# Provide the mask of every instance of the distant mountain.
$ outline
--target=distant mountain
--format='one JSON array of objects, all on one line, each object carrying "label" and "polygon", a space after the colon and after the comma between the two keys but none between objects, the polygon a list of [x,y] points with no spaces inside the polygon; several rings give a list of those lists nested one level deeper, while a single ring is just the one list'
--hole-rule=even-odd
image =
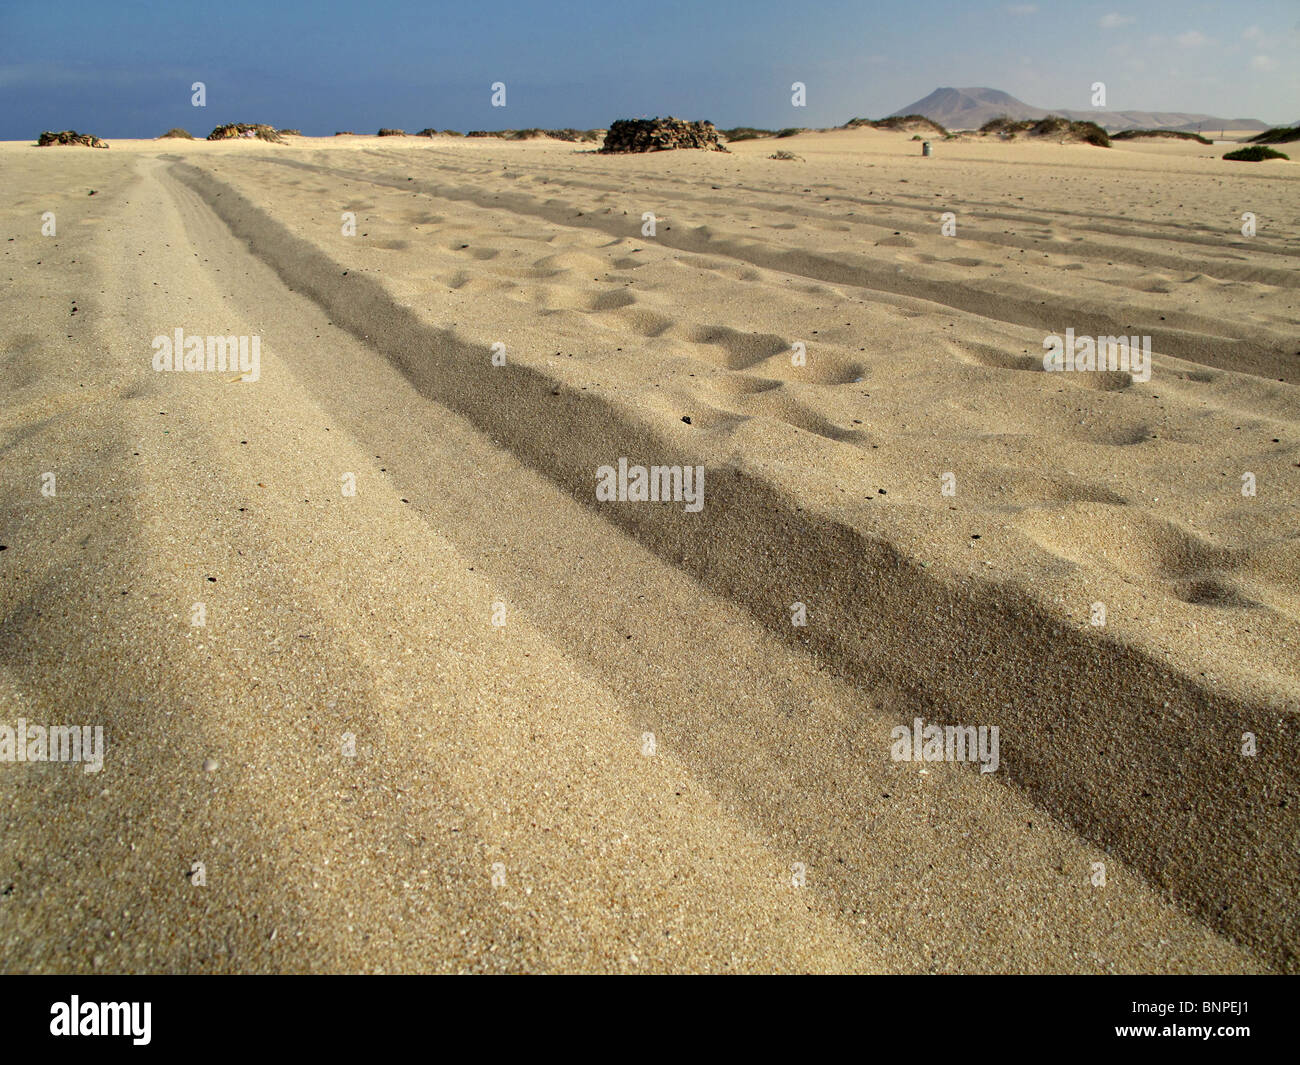
[{"label": "distant mountain", "polygon": [[1048,110],[1028,104],[1002,91],[983,87],[969,88],[943,87],[892,114],[897,115],[920,114],[950,129],[976,129],[995,118],[1005,116],[1014,120],[1037,119],[1053,114],[1073,120],[1092,121],[1111,132],[1129,129],[1163,129],[1192,131],[1236,128],[1240,129],[1263,130],[1269,128],[1268,124],[1254,119],[1226,119],[1210,115],[1193,113],[1056,109]]},{"label": "distant mountain", "polygon": [[977,129],[987,122],[1004,115],[1014,120],[1045,118],[1049,111],[1029,105],[1002,91],[986,88],[956,88],[944,87],[937,89],[924,98],[896,111],[893,115],[920,114],[950,129]]}]

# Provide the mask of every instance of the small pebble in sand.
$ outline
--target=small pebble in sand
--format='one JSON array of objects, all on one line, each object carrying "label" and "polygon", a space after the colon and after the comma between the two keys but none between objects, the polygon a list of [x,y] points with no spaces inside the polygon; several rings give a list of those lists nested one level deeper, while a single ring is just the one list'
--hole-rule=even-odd
[{"label": "small pebble in sand", "polygon": [[219,768],[219,761],[213,758],[209,758],[204,760],[203,767],[204,771],[209,773],[214,772]]}]

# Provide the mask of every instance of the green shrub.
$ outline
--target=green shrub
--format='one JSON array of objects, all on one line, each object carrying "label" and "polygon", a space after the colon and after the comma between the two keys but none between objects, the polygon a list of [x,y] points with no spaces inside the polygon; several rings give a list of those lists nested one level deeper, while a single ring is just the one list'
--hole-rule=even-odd
[{"label": "green shrub", "polygon": [[1270,159],[1278,159],[1289,160],[1289,156],[1283,153],[1267,147],[1256,145],[1247,147],[1226,153],[1222,159],[1236,161],[1262,161]]}]

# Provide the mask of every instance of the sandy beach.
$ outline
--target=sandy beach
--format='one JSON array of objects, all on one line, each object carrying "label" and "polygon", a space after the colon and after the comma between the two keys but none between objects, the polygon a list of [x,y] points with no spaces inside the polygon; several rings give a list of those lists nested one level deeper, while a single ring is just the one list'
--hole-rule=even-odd
[{"label": "sandy beach", "polygon": [[[109,150],[0,142],[0,374],[0,721],[103,726],[103,767],[0,762],[0,970],[11,972],[1300,972],[1300,165],[1225,163],[1223,145],[1134,140],[1113,145],[937,140],[929,158],[907,132],[851,129],[731,143],[729,149],[609,157],[581,144],[451,137],[290,137],[288,143],[114,140]],[[1149,372],[1045,372],[1045,337],[1149,337]],[[703,468],[699,504],[597,498],[598,470],[626,466]],[[998,730],[997,762],[897,759],[895,729],[921,723]],[[257,368],[155,368],[181,337],[256,338]]]}]

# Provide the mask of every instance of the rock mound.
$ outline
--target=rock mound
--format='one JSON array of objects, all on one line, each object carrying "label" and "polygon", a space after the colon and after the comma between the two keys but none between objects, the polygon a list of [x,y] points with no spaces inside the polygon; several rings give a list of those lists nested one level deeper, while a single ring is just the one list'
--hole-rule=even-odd
[{"label": "rock mound", "polygon": [[95,136],[87,134],[79,134],[74,130],[55,132],[45,131],[40,134],[38,141],[38,146],[63,145],[82,145],[90,147],[107,149],[109,145]]},{"label": "rock mound", "polygon": [[295,129],[280,129],[278,132],[281,137],[289,136],[302,136],[301,130]]},{"label": "rock mound", "polygon": [[169,138],[194,140],[193,135],[183,128],[172,128],[160,136],[158,139],[167,139]]},{"label": "rock mound", "polygon": [[283,143],[283,138],[274,127],[264,124],[255,124],[238,123],[218,126],[206,138],[211,141],[240,138],[250,139],[255,138],[270,142]]},{"label": "rock mound", "polygon": [[617,120],[610,126],[600,152],[607,153],[647,152],[680,149],[700,149],[726,152],[728,149],[719,142],[718,132],[711,122],[679,120],[671,117],[664,118],[625,120]]}]

